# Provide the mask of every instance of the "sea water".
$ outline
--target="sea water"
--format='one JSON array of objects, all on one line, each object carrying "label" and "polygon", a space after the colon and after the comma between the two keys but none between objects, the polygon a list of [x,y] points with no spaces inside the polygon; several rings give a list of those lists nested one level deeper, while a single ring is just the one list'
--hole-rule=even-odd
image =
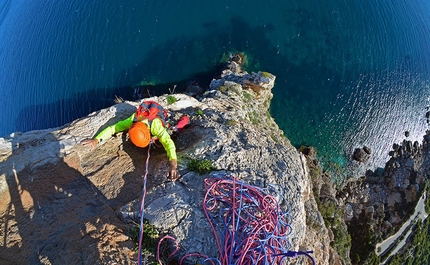
[{"label": "sea water", "polygon": [[120,1],[48,0],[27,1],[23,0],[3,0],[0,4],[0,71],[1,106],[0,135],[7,135],[13,132],[57,127],[102,108],[112,105],[115,94],[129,100],[132,95],[132,86],[138,84],[154,85],[154,89],[165,89],[195,78],[206,87],[215,68],[226,54],[233,52],[243,52],[247,57],[246,71],[268,71],[277,76],[271,108],[271,114],[294,146],[309,145],[315,146],[324,165],[336,168],[347,168],[351,163],[351,154],[356,147],[369,146],[372,150],[371,161],[365,165],[373,169],[384,166],[391,144],[405,140],[404,131],[410,131],[409,141],[420,141],[427,128],[425,118],[426,108],[429,104],[430,28],[430,2],[423,0],[410,1],[406,0],[336,0],[210,1]]}]

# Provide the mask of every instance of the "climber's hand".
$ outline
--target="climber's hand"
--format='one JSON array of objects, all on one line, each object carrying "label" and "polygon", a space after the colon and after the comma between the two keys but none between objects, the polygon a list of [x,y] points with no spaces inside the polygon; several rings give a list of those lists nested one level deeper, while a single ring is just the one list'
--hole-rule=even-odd
[{"label": "climber's hand", "polygon": [[90,151],[94,150],[97,146],[98,144],[98,140],[96,139],[86,139],[81,142],[82,145],[86,146],[90,146]]},{"label": "climber's hand", "polygon": [[175,159],[171,159],[173,160],[170,160],[169,170],[168,174],[171,180],[174,181],[178,180],[180,177],[180,175],[177,169],[177,160]]}]

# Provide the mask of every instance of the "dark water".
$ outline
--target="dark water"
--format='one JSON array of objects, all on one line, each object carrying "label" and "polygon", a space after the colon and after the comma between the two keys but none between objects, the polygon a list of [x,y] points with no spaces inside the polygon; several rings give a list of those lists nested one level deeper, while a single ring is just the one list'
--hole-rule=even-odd
[{"label": "dark water", "polygon": [[229,1],[223,0],[202,2],[186,0],[175,3],[168,1],[131,1],[0,0],[0,73],[1,105],[0,136],[14,132],[57,127],[98,109],[112,105],[115,94],[130,99],[132,91],[129,87],[139,83],[156,85],[157,90],[178,84],[197,76],[204,86],[209,81],[207,73],[213,71],[225,53],[241,51],[247,54],[247,71],[269,71],[277,76],[271,113],[294,145],[315,145],[323,161],[333,161],[344,167],[348,167],[348,158],[356,146],[368,145],[374,154],[370,167],[382,167],[392,143],[402,141],[406,130],[410,131],[409,141],[420,140],[427,127],[424,117],[429,102],[430,86],[430,3],[426,0],[394,0],[390,1],[364,0]]}]

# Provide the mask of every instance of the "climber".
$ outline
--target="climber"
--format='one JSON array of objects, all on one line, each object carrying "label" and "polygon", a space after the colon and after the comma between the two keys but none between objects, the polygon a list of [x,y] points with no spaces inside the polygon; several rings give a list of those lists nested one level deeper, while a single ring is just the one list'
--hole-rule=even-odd
[{"label": "climber", "polygon": [[138,147],[142,148],[146,147],[154,140],[159,140],[166,151],[169,161],[169,167],[168,176],[174,181],[180,178],[180,174],[177,170],[177,164],[176,147],[170,136],[169,131],[178,132],[191,122],[190,121],[189,117],[185,115],[180,118],[176,126],[170,127],[166,124],[167,112],[161,105],[154,101],[144,101],[135,112],[128,118],[108,127],[103,130],[93,138],[84,140],[81,143],[85,146],[90,146],[92,150],[96,148],[99,143],[106,140],[116,133],[127,130],[128,128],[129,137],[132,143]]}]

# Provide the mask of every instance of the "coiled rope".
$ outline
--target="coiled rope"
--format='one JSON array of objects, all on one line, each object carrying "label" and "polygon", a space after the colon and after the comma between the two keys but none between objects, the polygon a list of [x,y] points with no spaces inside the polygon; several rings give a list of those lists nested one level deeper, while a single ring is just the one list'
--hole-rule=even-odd
[{"label": "coiled rope", "polygon": [[[206,192],[203,203],[203,209],[213,231],[219,254],[219,258],[210,258],[205,255],[197,253],[187,254],[181,258],[180,265],[189,257],[198,257],[202,259],[198,264],[227,265],[261,265],[284,264],[286,258],[294,258],[304,254],[315,264],[314,258],[310,255],[314,251],[291,251],[288,238],[292,231],[290,224],[292,220],[291,215],[281,207],[277,199],[268,190],[247,184],[238,180],[232,175],[227,176],[205,179]],[[144,205],[146,193],[146,184],[150,154],[149,147],[146,163],[146,171],[143,178],[143,184],[142,199],[140,211],[140,222],[138,264],[142,265],[142,247],[144,219]],[[157,261],[162,265],[159,254],[162,241],[168,239],[173,240],[176,246],[175,251],[169,255],[169,258],[176,254],[179,248],[175,238],[165,235],[158,243]]]},{"label": "coiled rope", "polygon": [[203,208],[212,228],[215,238],[219,253],[219,264],[224,265],[260,265],[283,264],[284,260],[289,257],[295,257],[302,255],[308,256],[315,265],[314,259],[309,255],[314,251],[301,252],[289,251],[290,245],[288,238],[292,230],[289,223],[292,221],[291,215],[281,207],[276,198],[270,194],[268,190],[253,186],[240,181],[230,175],[220,178],[216,177],[204,180],[207,191],[203,203]]}]

